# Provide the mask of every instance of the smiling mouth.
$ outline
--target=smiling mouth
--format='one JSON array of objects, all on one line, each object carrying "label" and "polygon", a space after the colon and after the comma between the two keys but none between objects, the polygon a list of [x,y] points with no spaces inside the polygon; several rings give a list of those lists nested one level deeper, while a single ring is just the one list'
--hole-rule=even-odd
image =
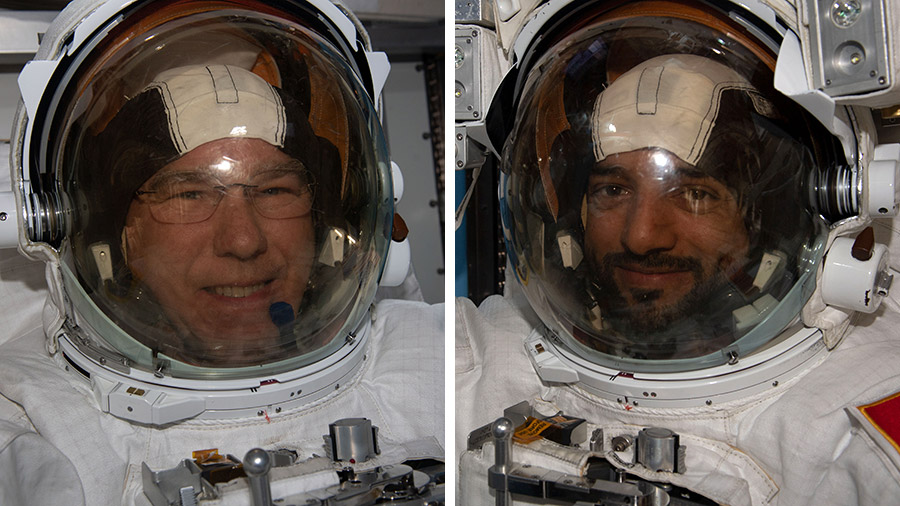
[{"label": "smiling mouth", "polygon": [[206,288],[205,290],[216,295],[232,298],[245,298],[261,290],[266,286],[267,282],[244,286],[229,286],[231,285],[217,286]]}]

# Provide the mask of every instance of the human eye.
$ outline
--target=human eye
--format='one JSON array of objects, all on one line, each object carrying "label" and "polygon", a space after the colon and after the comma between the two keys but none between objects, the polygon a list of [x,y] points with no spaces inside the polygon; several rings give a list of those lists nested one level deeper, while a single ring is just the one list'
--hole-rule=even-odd
[{"label": "human eye", "polygon": [[589,182],[588,202],[594,208],[600,210],[606,210],[611,209],[619,205],[627,199],[632,193],[631,189],[626,185],[618,181],[610,180],[597,179]]},{"label": "human eye", "polygon": [[711,188],[700,185],[686,185],[677,189],[672,195],[676,204],[681,208],[689,212],[696,214],[706,214],[716,209],[722,202],[723,198],[717,191]]},{"label": "human eye", "polygon": [[274,171],[270,171],[258,177],[253,181],[254,193],[259,196],[264,197],[287,196],[299,196],[308,191],[308,186],[302,173],[295,171],[285,171],[278,170]]},{"label": "human eye", "polygon": [[312,204],[312,192],[308,178],[303,171],[285,170],[274,170],[259,175],[252,180],[252,185],[248,187],[249,194],[261,215],[271,218],[293,218],[303,216],[310,211]]},{"label": "human eye", "polygon": [[302,185],[295,181],[288,179],[282,179],[284,180],[272,181],[265,184],[256,186],[254,191],[257,195],[265,197],[292,196],[300,196],[303,192]]},{"label": "human eye", "polygon": [[218,192],[216,187],[211,186],[198,183],[182,183],[171,185],[164,190],[159,192],[161,200],[166,201],[203,201],[215,199]]},{"label": "human eye", "polygon": [[603,185],[593,191],[595,194],[605,198],[615,198],[626,195],[627,191],[623,186],[615,184],[606,184],[608,185]]},{"label": "human eye", "polygon": [[218,186],[218,182],[206,175],[193,171],[175,172],[159,175],[145,185],[145,190],[138,192],[145,195],[152,200],[159,203],[173,201],[179,202],[209,199],[215,199]]}]

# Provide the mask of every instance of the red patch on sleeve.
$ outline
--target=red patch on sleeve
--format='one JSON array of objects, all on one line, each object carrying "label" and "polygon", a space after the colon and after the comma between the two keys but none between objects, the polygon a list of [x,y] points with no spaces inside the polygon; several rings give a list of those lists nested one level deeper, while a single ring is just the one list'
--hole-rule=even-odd
[{"label": "red patch on sleeve", "polygon": [[891,444],[900,453],[900,391],[886,398],[857,408],[861,413]]}]

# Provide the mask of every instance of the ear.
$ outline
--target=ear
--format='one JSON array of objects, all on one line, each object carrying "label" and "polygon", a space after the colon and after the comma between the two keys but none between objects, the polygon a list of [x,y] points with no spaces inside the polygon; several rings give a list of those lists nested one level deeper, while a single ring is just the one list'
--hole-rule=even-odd
[{"label": "ear", "polygon": [[122,231],[120,248],[124,264],[127,265],[128,261],[129,241],[133,239],[131,236],[134,232],[134,227],[130,226],[126,223]]}]

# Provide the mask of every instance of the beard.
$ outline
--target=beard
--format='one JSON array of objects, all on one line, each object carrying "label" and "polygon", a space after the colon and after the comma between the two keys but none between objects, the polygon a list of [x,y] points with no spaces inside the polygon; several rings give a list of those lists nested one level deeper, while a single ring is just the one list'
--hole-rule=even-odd
[{"label": "beard", "polygon": [[[722,269],[712,268],[707,270],[698,259],[690,257],[680,257],[659,253],[643,256],[627,252],[617,252],[604,255],[598,262],[591,262],[592,278],[603,316],[605,334],[625,347],[624,352],[637,358],[675,358],[679,356],[701,354],[721,336],[721,329],[717,329],[714,322],[717,305],[712,304],[714,296],[723,292],[723,288],[729,286],[728,280]],[[690,272],[693,279],[693,285],[689,291],[674,301],[663,301],[664,295],[663,290],[620,287],[614,276],[615,268],[621,264],[649,269],[666,269]]]}]

